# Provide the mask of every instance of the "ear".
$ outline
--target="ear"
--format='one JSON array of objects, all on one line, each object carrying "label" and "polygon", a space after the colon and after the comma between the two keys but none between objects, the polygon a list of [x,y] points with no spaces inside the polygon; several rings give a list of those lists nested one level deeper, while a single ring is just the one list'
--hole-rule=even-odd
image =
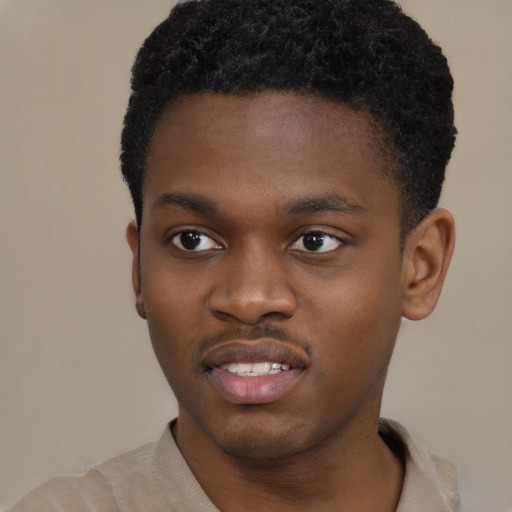
[{"label": "ear", "polygon": [[127,227],[126,235],[128,243],[132,252],[132,285],[135,293],[136,303],[136,309],[140,317],[145,319],[146,317],[143,303],[142,292],[142,287],[139,256],[139,236],[138,227],[136,221],[132,220]]},{"label": "ear", "polygon": [[408,236],[405,243],[403,262],[403,276],[404,294],[402,308],[402,316],[412,320],[419,320],[425,318],[434,310],[439,298],[453,252],[455,239],[454,218],[448,210],[440,208],[430,213]]}]

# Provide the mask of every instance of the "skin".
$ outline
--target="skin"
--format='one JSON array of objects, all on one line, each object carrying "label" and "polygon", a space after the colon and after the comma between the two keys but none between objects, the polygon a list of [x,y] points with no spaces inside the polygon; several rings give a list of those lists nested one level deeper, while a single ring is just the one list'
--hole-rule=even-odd
[{"label": "skin", "polygon": [[[179,418],[173,433],[181,452],[208,496],[221,511],[280,510],[313,510],[391,511],[396,509],[403,478],[402,464],[379,437],[377,424],[385,379],[402,315],[416,320],[429,314],[437,302],[453,247],[453,219],[446,210],[435,210],[409,235],[401,251],[399,189],[386,173],[392,163],[382,158],[380,136],[367,113],[321,99],[287,93],[267,92],[240,96],[199,94],[183,97],[168,108],[156,128],[148,156],[143,193],[144,214],[140,231],[133,221],[126,233],[133,253],[133,280],[139,314],[147,319],[151,339],[158,360],[179,402]],[[249,405],[228,400],[212,382],[208,355],[226,344],[260,346],[263,338],[298,355],[303,364],[289,389],[268,402]],[[191,232],[201,244],[189,251],[181,244],[190,240]],[[312,231],[320,242],[312,245]]]}]

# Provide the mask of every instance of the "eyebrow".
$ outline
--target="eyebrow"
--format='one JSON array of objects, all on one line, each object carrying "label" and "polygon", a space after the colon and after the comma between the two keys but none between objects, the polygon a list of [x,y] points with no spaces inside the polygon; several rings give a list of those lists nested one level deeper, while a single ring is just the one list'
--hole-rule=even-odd
[{"label": "eyebrow", "polygon": [[203,196],[194,194],[164,193],[154,203],[151,209],[152,211],[169,206],[176,206],[185,210],[191,211],[199,214],[206,215],[214,213],[215,209],[214,203]]},{"label": "eyebrow", "polygon": [[295,199],[285,205],[285,210],[287,214],[298,214],[317,213],[328,212],[351,213],[355,213],[364,210],[364,207],[336,194],[329,194],[331,195],[315,196],[308,196]]},{"label": "eyebrow", "polygon": [[[283,208],[285,214],[291,215],[328,212],[349,213],[354,213],[365,209],[361,206],[343,197],[336,194],[320,196],[306,196],[294,199],[286,203]],[[210,215],[215,213],[216,209],[215,205],[212,201],[201,195],[195,194],[164,193],[155,201],[151,209],[152,211],[169,206],[176,206],[182,209],[204,215]]]}]

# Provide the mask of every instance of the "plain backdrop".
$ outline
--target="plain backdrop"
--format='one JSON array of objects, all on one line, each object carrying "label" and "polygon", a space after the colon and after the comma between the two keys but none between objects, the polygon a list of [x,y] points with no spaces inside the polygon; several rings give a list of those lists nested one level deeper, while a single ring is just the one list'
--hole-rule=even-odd
[{"label": "plain backdrop", "polygon": [[[136,51],[145,36],[168,13],[169,1],[159,0],[0,0],[0,241],[0,506],[5,506],[22,493],[56,473],[78,472],[85,466],[159,436],[164,425],[176,412],[175,402],[152,353],[144,322],[135,315],[130,282],[130,255],[124,239],[125,226],[132,216],[130,200],[120,176],[118,160],[120,127],[128,95],[129,71]],[[427,321],[403,324],[390,372],[382,413],[404,423],[426,446],[458,463],[465,512],[507,512],[512,510],[512,359],[511,336],[512,238],[511,234],[512,0],[403,0],[402,5],[446,51],[456,81],[455,100],[459,135],[441,203],[452,210],[457,220],[457,248],[438,309]]]}]

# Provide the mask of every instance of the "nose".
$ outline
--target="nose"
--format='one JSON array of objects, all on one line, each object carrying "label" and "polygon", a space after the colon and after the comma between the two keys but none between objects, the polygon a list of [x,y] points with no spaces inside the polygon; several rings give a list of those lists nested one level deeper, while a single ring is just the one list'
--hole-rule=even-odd
[{"label": "nose", "polygon": [[223,319],[234,319],[241,323],[249,325],[254,325],[265,320],[279,320],[291,318],[295,314],[297,302],[286,272],[286,264],[278,254],[271,250],[257,250],[253,248],[233,255],[226,258],[217,275],[216,284],[209,298],[209,307],[214,315]]}]

